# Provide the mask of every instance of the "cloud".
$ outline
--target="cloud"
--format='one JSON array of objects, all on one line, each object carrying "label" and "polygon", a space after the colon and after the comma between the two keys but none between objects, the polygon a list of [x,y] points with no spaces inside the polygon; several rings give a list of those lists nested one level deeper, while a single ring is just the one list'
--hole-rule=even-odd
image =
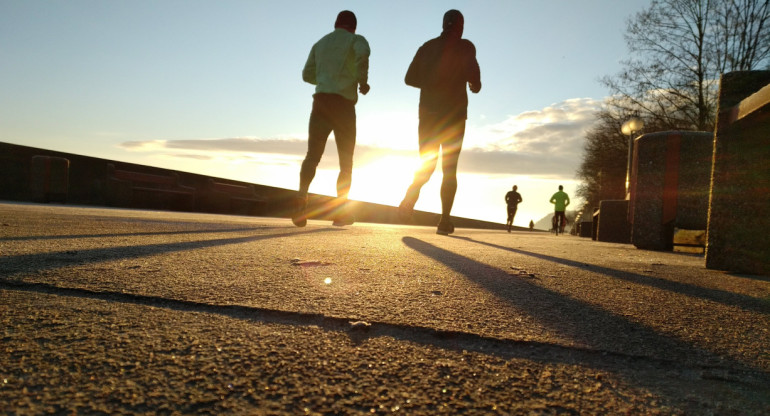
[{"label": "cloud", "polygon": [[579,160],[576,165],[576,154],[560,154],[556,153],[546,156],[539,154],[521,152],[501,151],[491,151],[475,148],[462,151],[458,169],[462,172],[481,174],[506,175],[523,175],[531,177],[548,178],[554,178],[573,177]]},{"label": "cloud", "polygon": [[[602,103],[592,99],[570,99],[538,110],[528,111],[508,118],[498,123],[468,128],[459,165],[460,173],[516,175],[553,178],[558,177],[573,177],[581,159],[585,133],[595,122],[594,115]],[[283,165],[295,163],[298,169],[307,149],[307,140],[290,137],[268,138],[241,137],[227,138],[138,141],[123,142],[121,146],[131,151],[156,152],[168,157],[196,158],[204,160],[216,157],[253,163]],[[382,147],[382,142],[367,144],[359,142],[356,147],[356,165],[361,165],[385,156],[418,158],[416,139],[411,149]],[[337,169],[338,163],[335,146],[331,137],[318,169]]]},{"label": "cloud", "polygon": [[[156,140],[146,141],[132,141],[124,142],[120,146],[130,151],[151,152],[164,157],[209,160],[216,158],[222,160],[235,161],[268,165],[280,165],[295,164],[298,168],[307,151],[307,140],[289,138],[281,139],[237,138],[223,138],[217,139]],[[411,150],[382,148],[375,146],[357,144],[355,152],[355,160],[357,164],[363,164],[385,156],[392,156],[417,157],[416,142],[415,148]],[[327,143],[326,149],[318,169],[336,169],[339,165],[335,144],[332,136]]]},{"label": "cloud", "polygon": [[573,176],[581,160],[585,133],[595,122],[595,114],[602,102],[591,99],[571,99],[534,111],[529,111],[510,117],[502,122],[477,129],[475,133],[482,138],[474,142],[473,136],[467,136],[465,147],[461,161],[461,169],[481,173],[510,174],[537,176]]},{"label": "cloud", "polygon": [[176,158],[188,159],[201,160],[211,160],[214,158],[213,157],[209,155],[197,154],[170,154],[166,156],[168,156]]},{"label": "cloud", "polygon": [[172,149],[196,152],[241,153],[253,153],[286,154],[290,155],[303,154],[306,150],[307,145],[305,140],[290,138],[263,139],[257,138],[216,138],[214,139],[159,140],[147,141],[131,141],[122,143],[121,146],[129,150],[144,151],[154,151],[166,149]]}]

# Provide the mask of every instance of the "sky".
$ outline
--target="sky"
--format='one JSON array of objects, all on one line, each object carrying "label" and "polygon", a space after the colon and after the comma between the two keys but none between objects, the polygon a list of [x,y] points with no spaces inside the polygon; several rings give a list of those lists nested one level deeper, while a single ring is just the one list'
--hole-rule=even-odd
[{"label": "sky", "polygon": [[[357,32],[371,44],[369,94],[360,97],[356,108],[358,129],[351,199],[398,206],[419,162],[417,147],[417,108],[420,90],[404,85],[404,74],[419,45],[440,34],[443,13],[455,7],[465,15],[464,37],[476,45],[483,90],[469,95],[468,120],[458,171],[458,190],[452,215],[504,223],[506,218],[505,194],[516,184],[523,198],[513,223],[524,227],[552,212],[550,197],[561,184],[574,202],[569,208],[580,208],[575,173],[580,164],[585,131],[593,125],[593,115],[608,94],[598,78],[617,73],[628,54],[623,35],[627,19],[648,6],[650,0],[464,0],[271,1],[251,0],[0,0],[0,141],[292,189],[298,188],[299,169],[307,148],[307,125],[315,86],[302,82],[301,72],[313,43],[332,30],[337,13],[348,8],[358,16]],[[334,143],[331,137],[310,192],[334,196],[338,164]],[[424,188],[415,209],[440,212],[439,169]]]}]

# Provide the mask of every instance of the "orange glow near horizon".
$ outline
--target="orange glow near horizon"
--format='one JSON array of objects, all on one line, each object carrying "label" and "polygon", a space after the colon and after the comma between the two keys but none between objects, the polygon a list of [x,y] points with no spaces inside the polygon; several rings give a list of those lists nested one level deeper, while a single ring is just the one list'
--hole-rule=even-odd
[{"label": "orange glow near horizon", "polygon": [[412,179],[416,165],[420,161],[416,158],[397,156],[386,156],[372,160],[367,163],[354,167],[353,176],[353,182],[350,194],[351,199],[389,205],[398,205]]}]

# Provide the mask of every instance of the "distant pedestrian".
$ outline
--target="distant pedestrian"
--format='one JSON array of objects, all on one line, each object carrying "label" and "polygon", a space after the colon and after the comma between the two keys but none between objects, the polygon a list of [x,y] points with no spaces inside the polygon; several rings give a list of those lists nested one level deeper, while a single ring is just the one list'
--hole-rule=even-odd
[{"label": "distant pedestrian", "polygon": [[507,206],[507,211],[508,215],[507,220],[507,230],[509,233],[511,232],[513,220],[516,213],[518,204],[523,201],[521,195],[517,191],[517,185],[513,185],[512,190],[505,194],[505,199]]},{"label": "distant pedestrian", "polygon": [[535,225],[532,219],[529,224],[529,230],[532,231],[534,230],[534,227]]},{"label": "distant pedestrian", "polygon": [[292,216],[293,223],[299,227],[305,227],[307,220],[307,196],[309,187],[315,175],[317,166],[323,154],[329,134],[333,131],[339,157],[340,171],[337,181],[337,197],[334,218],[334,226],[351,225],[355,220],[348,210],[347,203],[352,177],[353,156],[356,139],[356,120],[355,105],[358,99],[357,89],[365,96],[370,89],[368,82],[368,72],[370,49],[367,41],[362,35],[356,35],[357,19],[353,12],[345,10],[339,13],[334,26],[335,30],[323,37],[313,45],[302,73],[304,81],[316,85],[312,109],[309,122],[308,149],[300,171],[300,184]]},{"label": "distant pedestrian", "polygon": [[443,17],[443,31],[439,37],[429,40],[419,48],[408,69],[405,79],[406,84],[420,89],[419,116],[419,151],[422,162],[398,209],[402,217],[411,217],[414,206],[418,199],[421,188],[429,180],[435,169],[440,151],[443,177],[441,189],[442,214],[436,232],[445,236],[455,231],[450,216],[457,188],[457,165],[465,132],[468,100],[466,86],[475,94],[481,90],[480,72],[475,47],[471,41],[462,38],[465,17],[457,10],[448,10]]},{"label": "distant pedestrian", "polygon": [[550,201],[554,206],[554,210],[555,210],[553,222],[554,226],[559,228],[559,231],[563,233],[564,226],[567,220],[565,215],[566,207],[570,204],[570,200],[568,195],[563,190],[563,186],[559,184],[558,191],[551,197]]}]

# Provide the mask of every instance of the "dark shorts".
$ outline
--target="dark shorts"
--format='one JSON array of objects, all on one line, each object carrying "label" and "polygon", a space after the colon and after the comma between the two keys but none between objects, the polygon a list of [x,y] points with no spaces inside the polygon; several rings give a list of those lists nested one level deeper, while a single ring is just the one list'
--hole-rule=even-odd
[{"label": "dark shorts", "polygon": [[308,152],[306,158],[314,167],[318,164],[324,151],[327,140],[331,132],[334,132],[341,170],[345,172],[352,171],[353,154],[356,140],[356,122],[355,103],[336,94],[329,94],[319,93],[314,95],[312,110],[309,123],[309,129]]},{"label": "dark shorts", "polygon": [[[466,124],[466,119],[459,117],[445,117],[435,114],[421,114],[419,121],[418,130],[420,155],[424,159],[435,160],[440,152],[442,161],[442,170],[445,176],[455,177],[459,155],[462,147]],[[432,172],[436,164],[426,167]]]}]

